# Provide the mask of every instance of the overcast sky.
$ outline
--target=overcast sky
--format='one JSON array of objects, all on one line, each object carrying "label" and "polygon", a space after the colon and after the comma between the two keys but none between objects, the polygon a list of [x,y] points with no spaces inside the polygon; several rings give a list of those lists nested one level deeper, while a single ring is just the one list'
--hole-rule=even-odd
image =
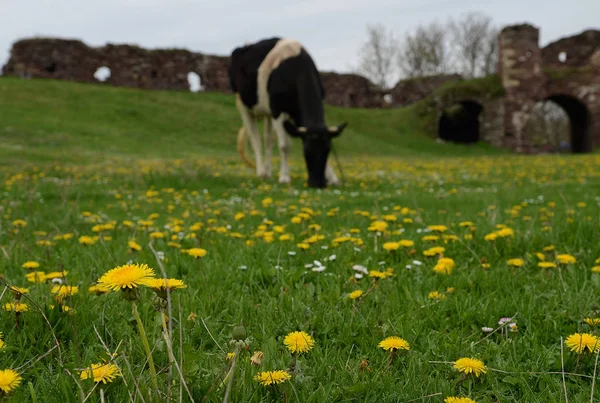
[{"label": "overcast sky", "polygon": [[391,28],[400,36],[419,24],[436,20],[441,21],[472,11],[488,14],[500,25],[529,22],[541,28],[541,45],[562,37],[577,33],[587,28],[600,28],[600,0],[320,0],[128,0],[0,0],[0,66],[7,61],[11,44],[20,37],[49,36],[81,39],[89,45],[98,46],[107,43],[131,43],[150,48],[179,47],[206,53],[229,54],[233,48],[245,42],[271,36],[284,36],[300,40],[313,56],[320,70],[349,71],[356,63],[357,51],[365,37],[366,24],[380,22]]}]

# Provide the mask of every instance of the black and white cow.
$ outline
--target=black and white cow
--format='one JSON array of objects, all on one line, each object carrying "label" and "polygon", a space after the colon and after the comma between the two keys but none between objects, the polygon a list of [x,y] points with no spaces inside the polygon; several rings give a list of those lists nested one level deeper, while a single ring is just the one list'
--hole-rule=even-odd
[{"label": "black and white cow", "polygon": [[[334,127],[327,127],[325,123],[323,102],[324,92],[319,73],[312,59],[300,43],[292,39],[272,38],[237,48],[232,52],[229,70],[230,85],[236,96],[236,103],[244,125],[239,134],[248,134],[255,155],[257,175],[264,178],[271,176],[273,131],[277,134],[281,159],[279,182],[288,184],[291,180],[288,166],[289,140],[288,135],[301,138],[304,146],[304,156],[308,173],[308,186],[323,188],[327,183],[338,184],[338,179],[327,160],[331,147],[331,139],[341,134],[347,123]],[[261,141],[257,123],[258,119],[264,119],[264,135],[265,157],[264,161],[261,151]]]}]

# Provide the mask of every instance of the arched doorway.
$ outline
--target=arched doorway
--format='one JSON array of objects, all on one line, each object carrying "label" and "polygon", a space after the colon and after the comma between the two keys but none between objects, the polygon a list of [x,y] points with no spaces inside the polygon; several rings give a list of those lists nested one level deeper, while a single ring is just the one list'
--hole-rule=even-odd
[{"label": "arched doorway", "polygon": [[589,133],[590,117],[587,107],[576,98],[568,95],[557,94],[549,97],[545,100],[535,104],[531,111],[529,119],[523,133],[530,143],[540,149],[550,152],[562,152],[583,153],[592,152],[592,145]]},{"label": "arched doorway", "polygon": [[443,110],[438,125],[438,135],[440,139],[447,141],[459,143],[476,143],[480,138],[480,126],[479,119],[480,115],[483,110],[483,106],[475,101],[460,101]]}]

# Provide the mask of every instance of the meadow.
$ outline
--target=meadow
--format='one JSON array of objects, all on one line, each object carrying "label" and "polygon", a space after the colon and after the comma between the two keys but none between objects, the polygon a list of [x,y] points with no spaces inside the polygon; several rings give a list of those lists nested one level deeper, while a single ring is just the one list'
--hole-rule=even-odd
[{"label": "meadow", "polygon": [[[423,135],[412,110],[380,111],[328,109],[331,121],[349,120],[349,130],[336,142],[345,178],[344,186],[320,191],[306,188],[304,167],[295,141],[291,186],[259,181],[235,154],[235,138],[239,122],[231,98],[225,95],[148,92],[48,81],[0,79],[0,402],[117,402],[210,401],[251,402],[586,402],[600,399],[597,383],[600,268],[600,246],[597,235],[600,218],[600,156],[514,156],[483,147],[463,147],[439,144]],[[106,274],[116,267],[124,268],[119,277]],[[158,280],[148,281],[146,264]]]}]

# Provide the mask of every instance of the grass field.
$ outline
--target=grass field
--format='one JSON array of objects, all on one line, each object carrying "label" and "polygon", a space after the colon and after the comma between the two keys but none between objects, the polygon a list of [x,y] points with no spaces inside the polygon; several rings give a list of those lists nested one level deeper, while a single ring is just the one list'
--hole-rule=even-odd
[{"label": "grass field", "polygon": [[[292,186],[260,181],[235,156],[235,134],[239,124],[231,98],[225,95],[146,92],[58,82],[0,79],[0,231],[1,317],[0,370],[14,369],[22,378],[18,386],[0,371],[0,402],[222,401],[231,379],[230,402],[288,401],[317,402],[453,402],[449,397],[468,397],[478,402],[582,402],[600,400],[600,388],[595,383],[599,319],[600,255],[600,198],[599,155],[525,157],[506,155],[481,147],[464,148],[438,144],[424,136],[411,110],[388,111],[328,109],[332,123],[348,119],[351,129],[337,141],[346,179],[344,187],[319,191],[306,189],[302,160],[294,157]],[[157,374],[154,378],[131,302],[121,290],[98,295],[87,291],[110,269],[131,263],[148,264],[158,276],[181,279],[188,287],[171,291],[167,302],[141,284],[136,304]],[[309,352],[291,354],[283,340],[294,331],[306,332],[315,342]],[[120,374],[106,384],[83,378],[92,364],[104,363],[100,370],[117,367]],[[260,372],[285,369],[291,378],[278,385],[264,386],[254,379]],[[478,375],[461,373],[453,364],[463,358],[481,359],[487,371]],[[387,352],[378,345],[391,335],[402,338],[410,348]],[[247,341],[231,343],[235,327],[244,325]],[[249,360],[258,350],[265,355],[258,366]],[[196,247],[207,251],[203,258],[189,255]],[[22,268],[26,262],[38,262],[39,268]],[[588,334],[578,343],[576,333]]]}]

